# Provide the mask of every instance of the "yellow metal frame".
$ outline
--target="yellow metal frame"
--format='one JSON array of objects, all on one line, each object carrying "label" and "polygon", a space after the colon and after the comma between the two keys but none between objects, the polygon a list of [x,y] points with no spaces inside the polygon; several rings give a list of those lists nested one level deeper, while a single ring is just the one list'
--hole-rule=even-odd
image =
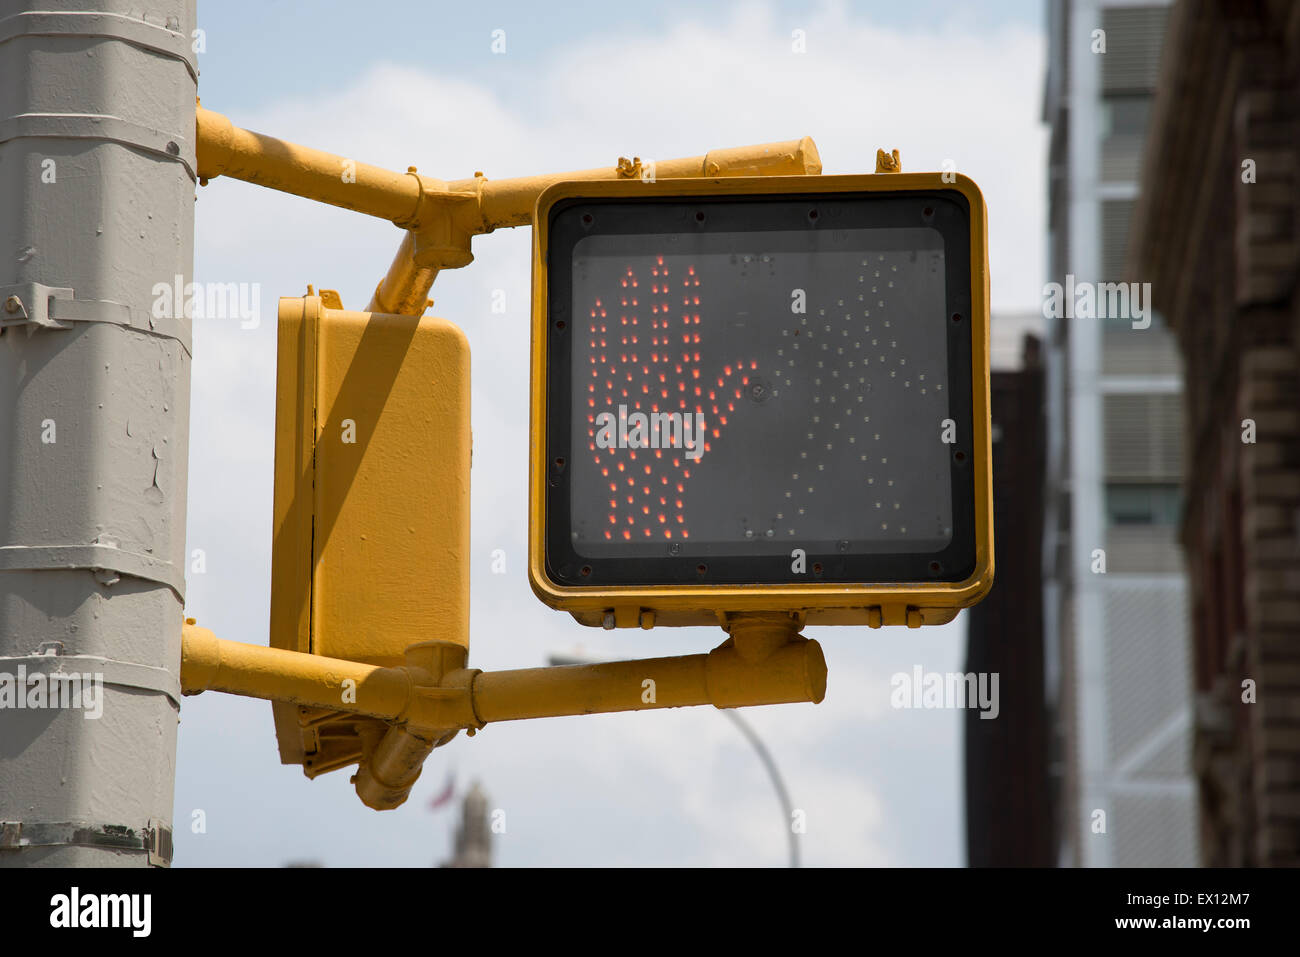
[{"label": "yellow metal frame", "polygon": [[[887,175],[722,177],[642,182],[570,182],[553,185],[539,196],[534,216],[531,372],[532,376],[529,529],[529,579],[535,593],[547,605],[570,612],[583,624],[613,627],[681,626],[724,623],[730,613],[795,612],[805,624],[906,625],[911,627],[949,622],[961,608],[977,603],[991,588],[994,570],[992,518],[989,358],[989,279],[987,255],[987,210],[981,192],[971,179],[957,174],[891,172]],[[570,198],[677,197],[904,191],[956,191],[968,200],[971,217],[970,245],[973,420],[976,568],[970,577],[959,583],[900,583],[867,585],[812,583],[755,586],[691,585],[575,587],[558,585],[548,577],[545,564],[546,516],[545,508],[547,392],[547,269],[549,212],[556,203]]]}]

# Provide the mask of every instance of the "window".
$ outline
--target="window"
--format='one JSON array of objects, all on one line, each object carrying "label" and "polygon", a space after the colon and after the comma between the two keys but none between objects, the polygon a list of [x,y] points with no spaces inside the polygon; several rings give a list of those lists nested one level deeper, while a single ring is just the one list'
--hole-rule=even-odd
[{"label": "window", "polygon": [[1137,484],[1133,483],[1108,483],[1106,487],[1106,507],[1108,523],[1113,526],[1139,525],[1158,526],[1172,526],[1178,523],[1181,506],[1181,491],[1179,485],[1170,483]]}]

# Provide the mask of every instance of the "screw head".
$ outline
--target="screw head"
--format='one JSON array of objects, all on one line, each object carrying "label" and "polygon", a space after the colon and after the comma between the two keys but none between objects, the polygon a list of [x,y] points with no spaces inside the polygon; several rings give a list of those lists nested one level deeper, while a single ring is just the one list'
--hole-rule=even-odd
[{"label": "screw head", "polygon": [[11,295],[5,300],[5,312],[12,313],[18,312],[21,307],[21,303],[17,296]]}]

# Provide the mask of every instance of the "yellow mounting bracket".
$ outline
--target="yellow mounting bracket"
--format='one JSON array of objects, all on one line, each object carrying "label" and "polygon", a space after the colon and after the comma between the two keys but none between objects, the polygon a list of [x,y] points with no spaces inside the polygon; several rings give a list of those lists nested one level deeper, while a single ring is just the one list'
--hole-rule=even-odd
[{"label": "yellow mounting bracket", "polygon": [[487,672],[466,668],[467,648],[453,642],[427,641],[409,646],[402,666],[385,667],[220,639],[188,618],[182,630],[181,683],[186,696],[211,690],[288,703],[332,714],[343,712],[380,719],[365,731],[359,769],[352,780],[363,803],[375,809],[395,808],[406,800],[428,754],[466,728],[471,735],[488,723],[532,718],[708,705],[723,708],[798,702],[820,703],[826,692],[827,669],[820,644],[799,635],[800,621],[794,615],[739,615],[727,620],[728,640],[707,654],[615,662]]},{"label": "yellow mounting bracket", "polygon": [[469,179],[446,181],[424,176],[413,167],[399,173],[235,127],[226,116],[198,106],[196,113],[196,152],[200,183],[224,175],[389,220],[407,231],[390,268],[376,290],[367,311],[420,316],[428,306],[428,293],[440,269],[462,267],[472,261],[471,237],[505,227],[529,225],[538,195],[553,183],[572,180],[647,179],[716,176],[819,175],[821,160],[811,138],[711,151],[701,156],[653,162],[622,158],[613,166],[561,173],[492,181],[478,171]]}]

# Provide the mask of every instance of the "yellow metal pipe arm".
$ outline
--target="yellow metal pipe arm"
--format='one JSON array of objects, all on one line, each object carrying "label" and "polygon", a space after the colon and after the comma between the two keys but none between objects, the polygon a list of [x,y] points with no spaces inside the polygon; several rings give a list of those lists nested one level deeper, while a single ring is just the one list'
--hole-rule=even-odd
[{"label": "yellow metal pipe arm", "polygon": [[407,711],[413,696],[413,680],[407,668],[390,668],[219,639],[208,629],[187,623],[183,627],[181,679],[183,694],[190,695],[210,690],[297,704],[314,708],[363,714],[392,721]]},{"label": "yellow metal pipe arm", "polygon": [[550,185],[563,181],[717,176],[812,175],[821,173],[821,160],[812,138],[715,150],[699,156],[651,162],[623,159],[609,167],[491,181],[482,175],[448,182],[419,174],[413,166],[403,174],[239,128],[224,115],[198,106],[196,110],[197,164],[201,182],[224,175],[392,221],[409,230],[367,310],[408,315],[422,315],[432,283],[441,269],[462,267],[472,261],[471,238],[498,228],[530,225],[537,196]]},{"label": "yellow metal pipe arm", "polygon": [[547,187],[559,182],[641,178],[666,179],[718,176],[813,175],[821,173],[820,157],[811,136],[797,140],[715,150],[700,156],[642,163],[639,158],[629,162],[623,159],[615,166],[493,181],[480,177],[449,182],[446,187],[453,192],[480,192],[479,208],[485,233],[497,228],[530,225],[537,198]]},{"label": "yellow metal pipe arm", "polygon": [[571,172],[491,181],[482,176],[448,182],[421,175],[412,168],[403,174],[237,127],[223,114],[197,106],[196,113],[197,172],[202,180],[224,175],[378,217],[413,228],[429,225],[446,211],[448,198],[469,200],[462,224],[475,233],[489,232],[497,228],[530,224],[536,197],[551,184],[562,181],[631,178],[652,174],[657,178],[707,176],[816,174],[821,172],[821,162],[812,138],[711,151],[701,156],[656,162],[653,167],[623,160],[618,165]]},{"label": "yellow metal pipe arm", "polygon": [[414,223],[420,210],[422,187],[417,175],[398,173],[236,127],[225,115],[198,106],[196,114],[197,173],[202,181],[223,175],[408,225]]},{"label": "yellow metal pipe arm", "polygon": [[734,707],[823,700],[826,684],[826,664],[819,643],[793,635],[765,648],[750,647],[736,635],[708,654],[491,672],[472,670],[444,657],[441,664],[418,659],[419,654],[464,654],[464,647],[441,642],[425,642],[408,649],[406,666],[389,668],[219,639],[209,630],[187,623],[183,629],[181,681],[184,695],[212,690],[403,722],[412,727],[441,730],[482,727],[486,723],[544,717],[706,705]]},{"label": "yellow metal pipe arm", "polygon": [[708,654],[484,673],[465,667],[466,648],[452,642],[422,642],[407,649],[405,666],[384,667],[223,640],[187,619],[182,632],[181,684],[186,696],[210,690],[291,703],[310,708],[372,716],[391,724],[384,736],[366,745],[353,781],[362,802],[375,809],[394,808],[405,801],[429,753],[464,729],[476,730],[488,723],[541,717],[655,709],[712,704],[721,708],[823,700],[826,688],[826,663],[819,643],[798,636],[795,622],[743,621],[732,626],[730,639]]},{"label": "yellow metal pipe arm", "polygon": [[480,673],[473,682],[474,712],[486,723],[544,717],[707,705],[723,708],[798,702],[820,702],[825,695],[826,667],[820,646],[814,641],[796,637],[756,662],[747,661],[730,641],[709,654]]}]

